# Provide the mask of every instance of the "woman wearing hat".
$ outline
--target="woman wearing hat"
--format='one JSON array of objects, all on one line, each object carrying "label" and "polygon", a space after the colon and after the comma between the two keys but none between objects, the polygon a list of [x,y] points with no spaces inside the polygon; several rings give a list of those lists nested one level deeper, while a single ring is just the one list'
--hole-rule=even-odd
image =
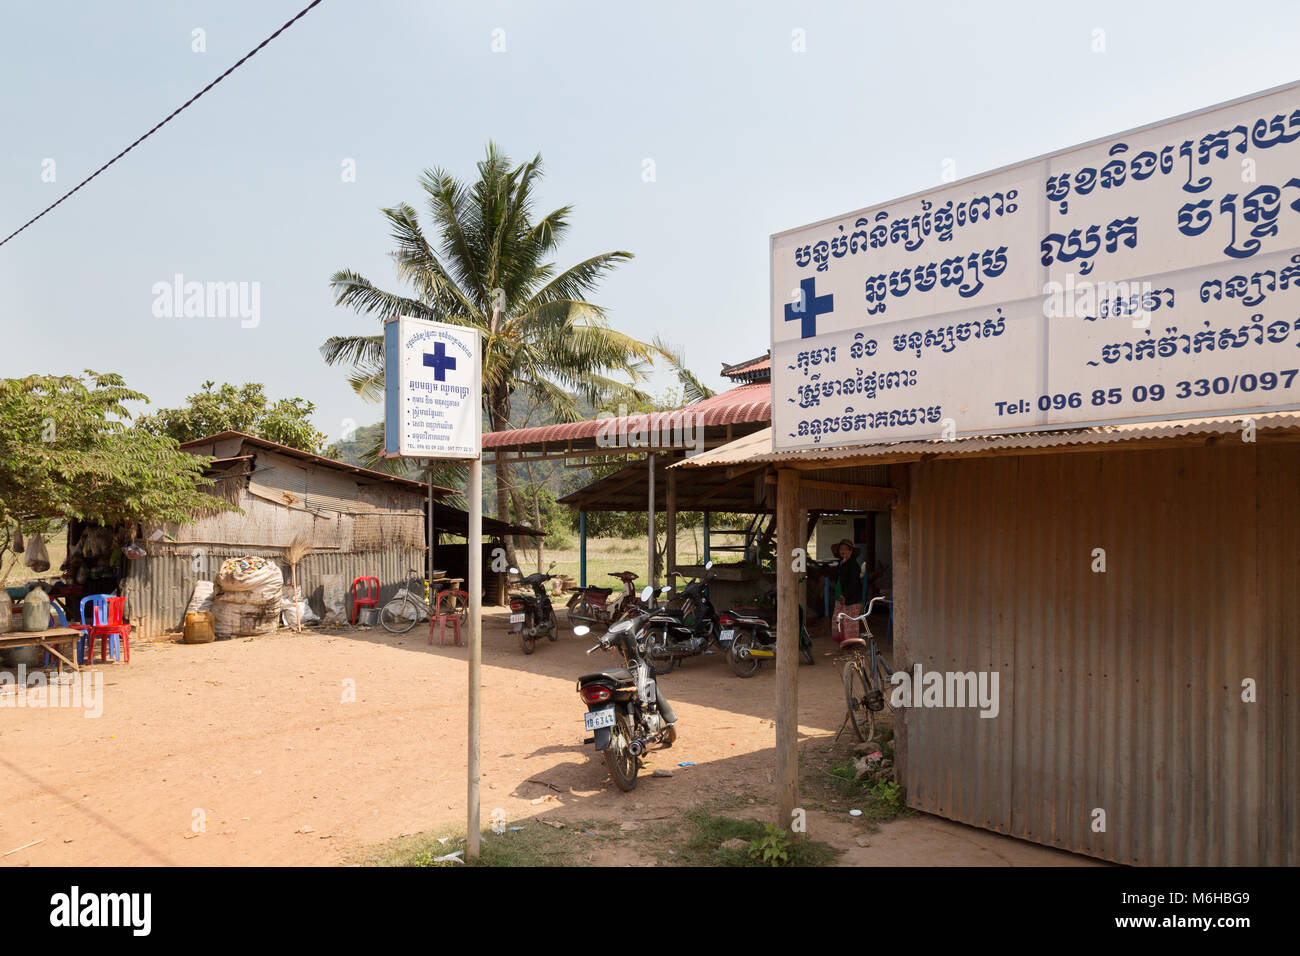
[{"label": "woman wearing hat", "polygon": [[861,569],[857,560],[858,548],[847,538],[837,543],[833,550],[840,563],[836,571],[834,597],[835,603],[831,625],[832,638],[838,643],[851,636],[859,636],[859,623],[852,621],[841,621],[840,616],[842,612],[852,616],[862,615],[863,609],[861,602],[863,590]]}]

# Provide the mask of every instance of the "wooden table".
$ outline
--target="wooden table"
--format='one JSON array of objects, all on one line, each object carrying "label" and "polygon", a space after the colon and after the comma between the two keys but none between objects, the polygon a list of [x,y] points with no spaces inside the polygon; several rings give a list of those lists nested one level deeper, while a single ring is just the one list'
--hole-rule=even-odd
[{"label": "wooden table", "polygon": [[[70,628],[59,628],[28,632],[17,631],[0,634],[0,650],[34,646],[39,646],[53,655],[58,661],[59,672],[62,673],[63,665],[67,664],[75,671],[80,671],[76,661],[76,643],[82,636],[80,631]],[[70,649],[71,659],[58,650],[59,645]]]}]

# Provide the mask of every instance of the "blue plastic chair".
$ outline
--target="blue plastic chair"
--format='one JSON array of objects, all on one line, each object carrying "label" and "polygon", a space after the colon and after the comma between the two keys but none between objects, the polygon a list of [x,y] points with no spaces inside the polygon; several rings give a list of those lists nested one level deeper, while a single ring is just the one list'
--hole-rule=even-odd
[{"label": "blue plastic chair", "polygon": [[[62,609],[58,604],[51,602],[50,606],[51,618],[51,626],[68,627],[66,619]],[[46,649],[42,666],[46,668],[52,666],[53,655]],[[77,664],[81,663],[81,640],[78,640],[75,646],[74,654]]]},{"label": "blue plastic chair", "polygon": [[[80,603],[79,611],[82,625],[87,627],[79,644],[79,663],[93,664],[94,646],[90,639],[90,626],[108,621],[108,594],[84,596]],[[110,635],[110,658],[120,661],[122,654],[120,636]],[[90,622],[86,618],[86,606],[89,602],[93,606]]]}]

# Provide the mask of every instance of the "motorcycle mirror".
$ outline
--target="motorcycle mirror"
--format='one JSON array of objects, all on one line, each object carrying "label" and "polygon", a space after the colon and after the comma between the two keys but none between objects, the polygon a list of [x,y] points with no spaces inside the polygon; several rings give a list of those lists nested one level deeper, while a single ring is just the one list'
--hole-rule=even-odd
[{"label": "motorcycle mirror", "polygon": [[642,601],[649,601],[654,593],[653,588],[648,584],[642,591],[640,596]]},{"label": "motorcycle mirror", "polygon": [[582,637],[590,633],[590,628],[585,625],[578,625],[572,629],[575,636]]},{"label": "motorcycle mirror", "polygon": [[660,593],[661,597],[665,597],[673,590],[671,586],[665,586],[661,588]]},{"label": "motorcycle mirror", "polygon": [[511,574],[519,575],[520,573],[519,569],[515,567],[511,567],[508,569]]},{"label": "motorcycle mirror", "polygon": [[707,570],[711,570],[713,566],[713,561],[711,560],[706,563],[705,568]]}]

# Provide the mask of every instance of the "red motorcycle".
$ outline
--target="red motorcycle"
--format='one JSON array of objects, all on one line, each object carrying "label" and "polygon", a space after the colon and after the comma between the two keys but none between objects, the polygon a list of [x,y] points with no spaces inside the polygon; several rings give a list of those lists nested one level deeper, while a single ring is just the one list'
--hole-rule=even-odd
[{"label": "red motorcycle", "polygon": [[606,627],[619,619],[635,602],[637,597],[633,583],[638,575],[631,572],[609,572],[623,583],[623,591],[610,601],[615,589],[590,586],[583,588],[569,588],[573,593],[567,605],[568,620],[571,627],[582,625],[600,625]]}]

